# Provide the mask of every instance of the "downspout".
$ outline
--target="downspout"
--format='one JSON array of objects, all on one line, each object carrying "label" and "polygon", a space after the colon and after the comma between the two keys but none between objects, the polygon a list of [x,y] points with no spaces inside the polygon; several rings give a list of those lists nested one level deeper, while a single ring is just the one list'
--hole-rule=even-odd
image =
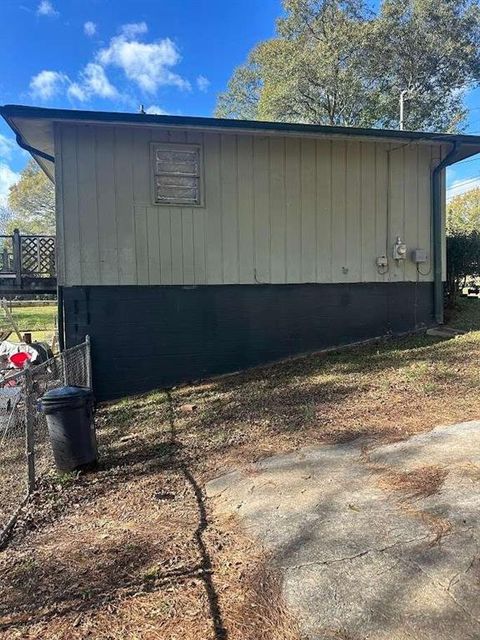
[{"label": "downspout", "polygon": [[432,173],[432,215],[433,237],[434,277],[434,311],[435,319],[438,324],[443,324],[444,318],[444,301],[442,271],[442,246],[443,234],[441,198],[441,187],[442,189],[441,175],[442,171],[448,166],[454,163],[460,147],[460,142],[455,142],[452,148],[442,161],[435,167]]},{"label": "downspout", "polygon": [[57,287],[57,325],[58,339],[59,351],[63,352],[65,348],[65,338],[64,315],[64,303],[63,288],[60,284]]}]

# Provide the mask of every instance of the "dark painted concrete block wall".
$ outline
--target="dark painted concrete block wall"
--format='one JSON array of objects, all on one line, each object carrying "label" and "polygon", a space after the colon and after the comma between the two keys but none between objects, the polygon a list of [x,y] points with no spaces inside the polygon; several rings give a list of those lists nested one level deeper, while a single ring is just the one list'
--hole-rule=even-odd
[{"label": "dark painted concrete block wall", "polygon": [[191,287],[173,286],[105,286],[64,288],[64,302],[66,345],[71,346],[82,341],[87,333],[91,336],[95,394],[100,399],[112,398],[240,369],[275,360],[288,356],[387,334],[406,331],[433,323],[433,291],[431,283],[389,283],[266,285],[219,285]]}]

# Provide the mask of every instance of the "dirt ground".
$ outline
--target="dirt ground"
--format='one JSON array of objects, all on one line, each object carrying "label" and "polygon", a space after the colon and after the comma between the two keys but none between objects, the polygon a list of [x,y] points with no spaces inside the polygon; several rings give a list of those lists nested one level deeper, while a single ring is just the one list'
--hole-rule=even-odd
[{"label": "dirt ground", "polygon": [[[268,571],[265,553],[245,534],[234,517],[214,517],[204,493],[205,482],[234,467],[250,468],[251,463],[268,455],[293,451],[304,445],[347,442],[363,435],[369,444],[399,441],[439,425],[479,418],[480,332],[474,331],[447,341],[422,335],[334,353],[309,356],[239,374],[127,399],[100,408],[97,417],[101,462],[98,472],[79,476],[48,476],[21,520],[7,549],[0,553],[0,637],[30,639],[174,639],[292,640],[299,634],[282,601],[279,576]],[[480,301],[463,299],[461,312],[451,321],[468,329],[480,328]]]}]

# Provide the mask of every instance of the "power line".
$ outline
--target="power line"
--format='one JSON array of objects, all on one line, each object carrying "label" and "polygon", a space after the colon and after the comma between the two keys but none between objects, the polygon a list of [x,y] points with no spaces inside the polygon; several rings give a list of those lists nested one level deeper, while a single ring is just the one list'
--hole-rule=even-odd
[{"label": "power line", "polygon": [[458,182],[454,183],[454,184],[447,188],[447,192],[464,186],[472,183],[479,182],[480,180],[480,176],[476,176],[478,177],[471,178]]}]

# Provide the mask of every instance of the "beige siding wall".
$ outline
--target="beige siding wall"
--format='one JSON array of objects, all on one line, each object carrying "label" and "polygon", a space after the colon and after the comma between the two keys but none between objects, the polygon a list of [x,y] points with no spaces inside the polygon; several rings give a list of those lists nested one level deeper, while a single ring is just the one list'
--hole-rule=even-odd
[{"label": "beige siding wall", "polygon": [[[58,199],[58,234],[64,245],[58,260],[63,285],[131,284],[183,284],[337,282],[432,280],[431,263],[420,265],[421,275],[410,259],[397,265],[392,259],[387,273],[379,273],[374,260],[383,253],[390,257],[396,236],[404,238],[409,250],[424,247],[431,256],[430,206],[430,174],[441,153],[440,147],[421,144],[352,141],[175,130],[142,127],[83,125],[59,125],[56,131],[56,164]],[[205,207],[198,208],[158,206],[151,205],[150,148],[151,141],[200,143],[204,149]]]}]

